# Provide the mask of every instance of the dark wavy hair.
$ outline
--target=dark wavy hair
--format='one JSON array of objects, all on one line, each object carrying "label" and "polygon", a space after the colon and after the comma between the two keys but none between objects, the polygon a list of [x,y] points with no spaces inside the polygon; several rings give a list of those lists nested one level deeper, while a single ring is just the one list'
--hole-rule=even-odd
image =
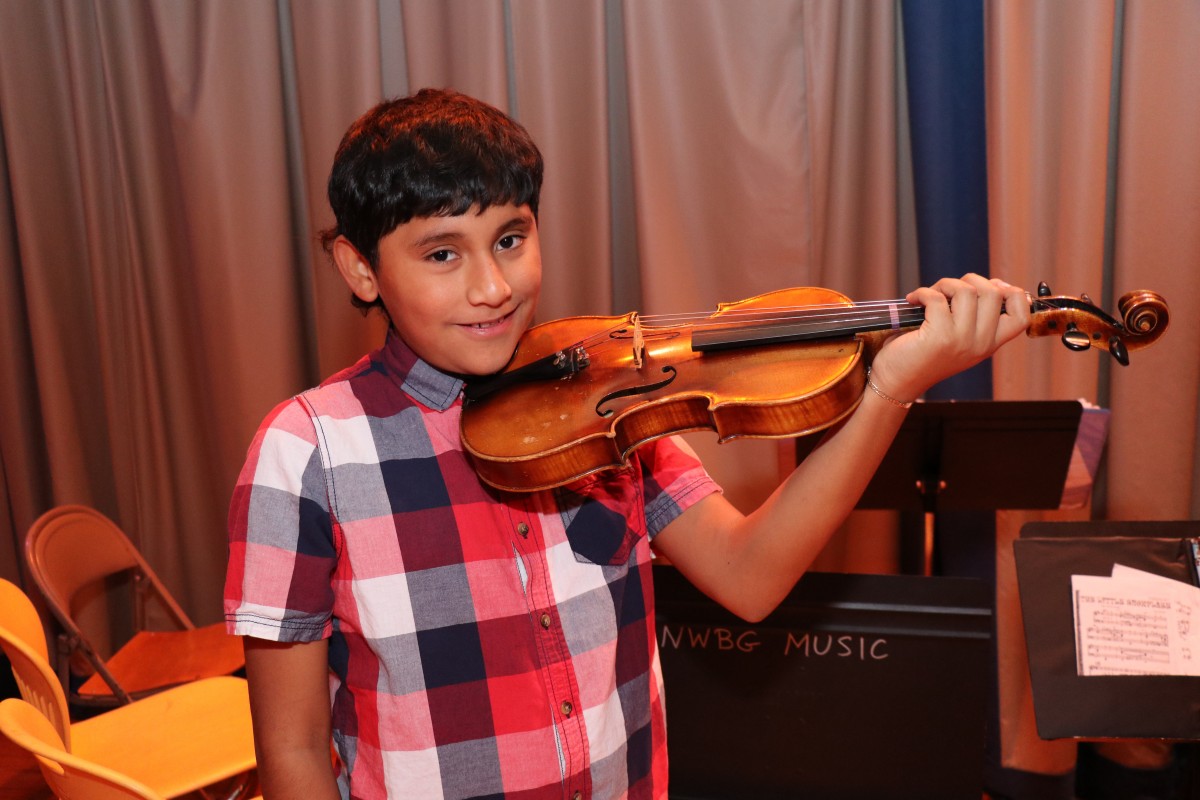
[{"label": "dark wavy hair", "polygon": [[[494,204],[528,205],[536,218],[543,173],[543,159],[533,140],[520,124],[489,104],[451,90],[423,89],[413,95],[380,103],[353,123],[338,146],[328,183],[328,198],[337,224],[320,235],[327,253],[337,237],[344,236],[377,271],[380,240],[398,226],[417,217],[456,216],[476,206],[481,211]],[[352,302],[365,313],[383,301],[367,303],[352,294]]]}]

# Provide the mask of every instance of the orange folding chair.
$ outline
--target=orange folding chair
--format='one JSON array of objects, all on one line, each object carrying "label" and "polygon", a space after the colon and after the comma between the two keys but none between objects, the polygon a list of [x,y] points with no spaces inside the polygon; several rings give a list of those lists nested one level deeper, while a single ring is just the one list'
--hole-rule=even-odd
[{"label": "orange folding chair", "polygon": [[55,796],[64,800],[164,800],[161,794],[131,778],[67,752],[65,746],[48,720],[33,706],[21,699],[11,698],[0,702],[0,732],[31,755],[40,768],[46,783]]},{"label": "orange folding chair", "polygon": [[68,753],[53,726],[39,710],[22,699],[11,698],[0,702],[0,732],[20,747],[32,754],[54,796],[70,800],[163,800],[161,795],[128,777]]},{"label": "orange folding chair", "polygon": [[[115,523],[94,509],[82,506],[62,506],[44,513],[31,527],[26,538],[26,556],[32,575],[64,632],[58,636],[58,674],[71,702],[83,706],[114,706],[165,688],[202,678],[234,674],[245,665],[240,639],[226,633],[222,623],[196,628],[134,545]],[[118,646],[108,658],[102,656],[95,641],[102,637],[86,635],[76,613],[89,599],[102,595],[124,575],[132,580],[132,636]],[[147,630],[147,609],[151,602],[159,604],[176,628],[172,630]],[[83,655],[94,673],[76,688],[72,688],[69,665],[77,653]]]},{"label": "orange folding chair", "polygon": [[[44,718],[67,754],[128,778],[166,799],[233,781],[239,787],[250,785],[251,772],[256,766],[248,693],[244,678],[218,677],[198,680],[165,690],[77,722],[71,722],[64,692],[47,659],[46,643],[37,612],[28,596],[18,586],[0,578],[0,648],[8,656],[23,700]],[[13,724],[28,719],[29,711],[15,711]]]}]

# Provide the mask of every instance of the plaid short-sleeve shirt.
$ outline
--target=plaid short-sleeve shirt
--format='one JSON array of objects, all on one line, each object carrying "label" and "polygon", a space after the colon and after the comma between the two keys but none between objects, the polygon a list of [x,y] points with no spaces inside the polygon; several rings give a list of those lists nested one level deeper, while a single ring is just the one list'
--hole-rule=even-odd
[{"label": "plaid short-sleeve shirt", "polygon": [[283,641],[309,641],[330,636],[331,693],[334,734],[344,765],[342,795],[365,798],[664,798],[667,774],[663,698],[653,615],[649,540],[688,506],[718,489],[684,444],[668,439],[642,447],[627,468],[603,473],[561,489],[527,494],[503,494],[480,484],[462,451],[459,434],[461,381],[424,364],[394,335],[382,348],[319,386],[275,408],[255,437],[232,499],[225,602],[227,625],[232,633]]}]

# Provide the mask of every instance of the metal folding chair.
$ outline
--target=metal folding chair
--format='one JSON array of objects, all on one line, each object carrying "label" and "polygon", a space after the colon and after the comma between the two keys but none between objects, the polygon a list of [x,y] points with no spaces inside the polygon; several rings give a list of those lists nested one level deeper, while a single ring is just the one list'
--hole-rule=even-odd
[{"label": "metal folding chair", "polygon": [[[94,509],[82,506],[62,506],[46,512],[32,525],[26,537],[26,556],[32,575],[63,631],[58,637],[57,661],[60,679],[71,703],[86,706],[114,706],[165,688],[202,678],[233,674],[245,666],[240,638],[228,635],[220,623],[197,628],[125,534],[112,521]],[[77,610],[91,599],[113,594],[109,589],[126,576],[132,584],[132,636],[104,656],[96,642],[109,637],[88,636],[78,619]],[[157,602],[175,628],[171,630],[147,630],[147,607]],[[80,654],[95,673],[74,688],[69,664]]]}]

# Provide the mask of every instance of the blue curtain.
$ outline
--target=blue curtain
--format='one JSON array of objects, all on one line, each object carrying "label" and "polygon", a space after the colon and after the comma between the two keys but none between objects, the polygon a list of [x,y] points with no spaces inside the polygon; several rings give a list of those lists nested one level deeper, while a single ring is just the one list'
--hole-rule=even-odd
[{"label": "blue curtain", "polygon": [[[926,286],[944,277],[973,272],[989,275],[984,75],[984,10],[982,0],[903,0],[902,15],[910,120],[920,280]],[[992,399],[991,365],[990,360],[939,384],[926,395],[931,400]]]},{"label": "blue curtain", "polygon": [[[920,278],[923,285],[970,271],[989,276],[984,68],[984,0],[902,0],[902,18],[909,108]],[[935,573],[978,578],[995,585],[995,517],[992,511],[964,511],[936,514]],[[986,786],[1024,785],[1023,777],[1001,767],[995,641],[993,636],[992,679],[984,760]],[[929,400],[989,400],[993,396],[990,359],[933,387],[927,394]],[[904,537],[911,542],[918,526],[911,519],[903,522]],[[1054,797],[1062,787],[1056,785],[1050,794],[1030,793],[1028,797]]]}]

